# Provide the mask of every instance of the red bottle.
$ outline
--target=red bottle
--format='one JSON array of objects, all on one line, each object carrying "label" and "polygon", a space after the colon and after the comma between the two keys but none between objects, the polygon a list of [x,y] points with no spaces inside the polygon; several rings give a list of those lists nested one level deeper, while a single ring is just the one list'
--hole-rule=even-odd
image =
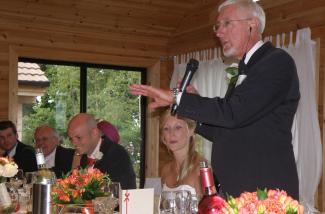
[{"label": "red bottle", "polygon": [[200,174],[203,192],[203,196],[199,203],[198,208],[198,214],[217,214],[221,213],[222,208],[224,208],[226,202],[220,197],[217,194],[216,188],[214,182],[212,172],[210,167],[209,169],[207,162],[203,161],[200,164]]}]

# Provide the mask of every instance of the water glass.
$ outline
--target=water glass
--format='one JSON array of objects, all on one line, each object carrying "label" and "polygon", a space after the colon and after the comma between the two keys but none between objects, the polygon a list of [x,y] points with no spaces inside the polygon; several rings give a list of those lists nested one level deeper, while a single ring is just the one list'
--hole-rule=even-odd
[{"label": "water glass", "polygon": [[119,182],[111,182],[108,187],[108,191],[116,198],[119,199],[119,195],[121,187]]},{"label": "water glass", "polygon": [[95,213],[102,214],[112,214],[114,213],[114,209],[118,204],[118,199],[114,197],[111,195],[112,196],[102,197],[98,197],[93,200],[94,208]]},{"label": "water glass", "polygon": [[160,209],[160,213],[163,214],[176,214],[176,195],[175,191],[163,191],[161,194]]},{"label": "water glass", "polygon": [[37,181],[37,179],[36,172],[26,172],[25,175],[26,179],[26,183],[28,184],[32,184],[31,185]]},{"label": "water glass", "polygon": [[175,199],[176,203],[176,209],[178,214],[191,214],[191,200],[192,196],[190,191],[186,190],[178,190],[180,191],[176,191]]},{"label": "water glass", "polygon": [[25,182],[25,178],[24,175],[23,170],[19,169],[16,175],[15,176],[10,178],[9,181],[10,188],[15,188],[13,189],[17,190],[22,187]]},{"label": "water glass", "polygon": [[192,195],[190,206],[191,214],[197,214],[198,212],[198,204],[199,202],[197,197],[194,193],[194,195]]}]

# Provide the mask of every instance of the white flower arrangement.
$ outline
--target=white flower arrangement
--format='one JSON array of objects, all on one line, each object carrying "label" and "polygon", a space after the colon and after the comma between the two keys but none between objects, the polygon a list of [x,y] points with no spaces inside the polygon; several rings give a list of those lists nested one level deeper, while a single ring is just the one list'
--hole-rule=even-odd
[{"label": "white flower arrangement", "polygon": [[7,178],[12,177],[16,175],[18,171],[18,167],[17,165],[12,159],[4,157],[0,157],[0,182],[5,182]]}]

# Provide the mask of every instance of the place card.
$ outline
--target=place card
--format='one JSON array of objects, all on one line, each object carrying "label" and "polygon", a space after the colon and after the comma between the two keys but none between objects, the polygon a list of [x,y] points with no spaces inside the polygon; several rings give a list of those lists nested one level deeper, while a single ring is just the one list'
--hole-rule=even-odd
[{"label": "place card", "polygon": [[138,213],[145,214],[150,214],[154,213],[154,190],[155,189],[152,188],[148,189],[142,189],[122,190],[121,193],[122,193],[120,199],[120,213],[123,214],[140,214]]}]

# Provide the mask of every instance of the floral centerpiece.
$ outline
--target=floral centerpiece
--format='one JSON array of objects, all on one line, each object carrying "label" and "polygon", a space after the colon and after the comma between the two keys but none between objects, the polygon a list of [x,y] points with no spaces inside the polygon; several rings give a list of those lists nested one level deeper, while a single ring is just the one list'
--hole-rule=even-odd
[{"label": "floral centerpiece", "polygon": [[265,190],[258,190],[255,192],[245,192],[241,194],[238,198],[229,197],[226,205],[222,211],[222,213],[227,214],[288,214],[303,214],[304,210],[303,206],[299,204],[300,203],[289,196],[285,191],[277,190],[269,190],[263,189]]},{"label": "floral centerpiece", "polygon": [[105,196],[105,187],[109,184],[110,180],[107,174],[104,174],[99,170],[95,168],[89,168],[85,169],[77,170],[72,170],[72,172],[63,179],[58,179],[52,189],[52,199],[54,203],[59,204],[83,204],[97,197]]},{"label": "floral centerpiece", "polygon": [[16,163],[15,163],[13,159],[5,157],[0,157],[0,213],[10,213],[15,210],[16,206],[12,202],[6,186],[5,183],[7,179],[16,175],[18,171],[18,167]]},{"label": "floral centerpiece", "polygon": [[13,159],[5,157],[0,157],[0,183],[6,182],[8,177],[9,178],[12,177],[16,175],[18,171],[18,167],[17,165],[13,160]]}]

